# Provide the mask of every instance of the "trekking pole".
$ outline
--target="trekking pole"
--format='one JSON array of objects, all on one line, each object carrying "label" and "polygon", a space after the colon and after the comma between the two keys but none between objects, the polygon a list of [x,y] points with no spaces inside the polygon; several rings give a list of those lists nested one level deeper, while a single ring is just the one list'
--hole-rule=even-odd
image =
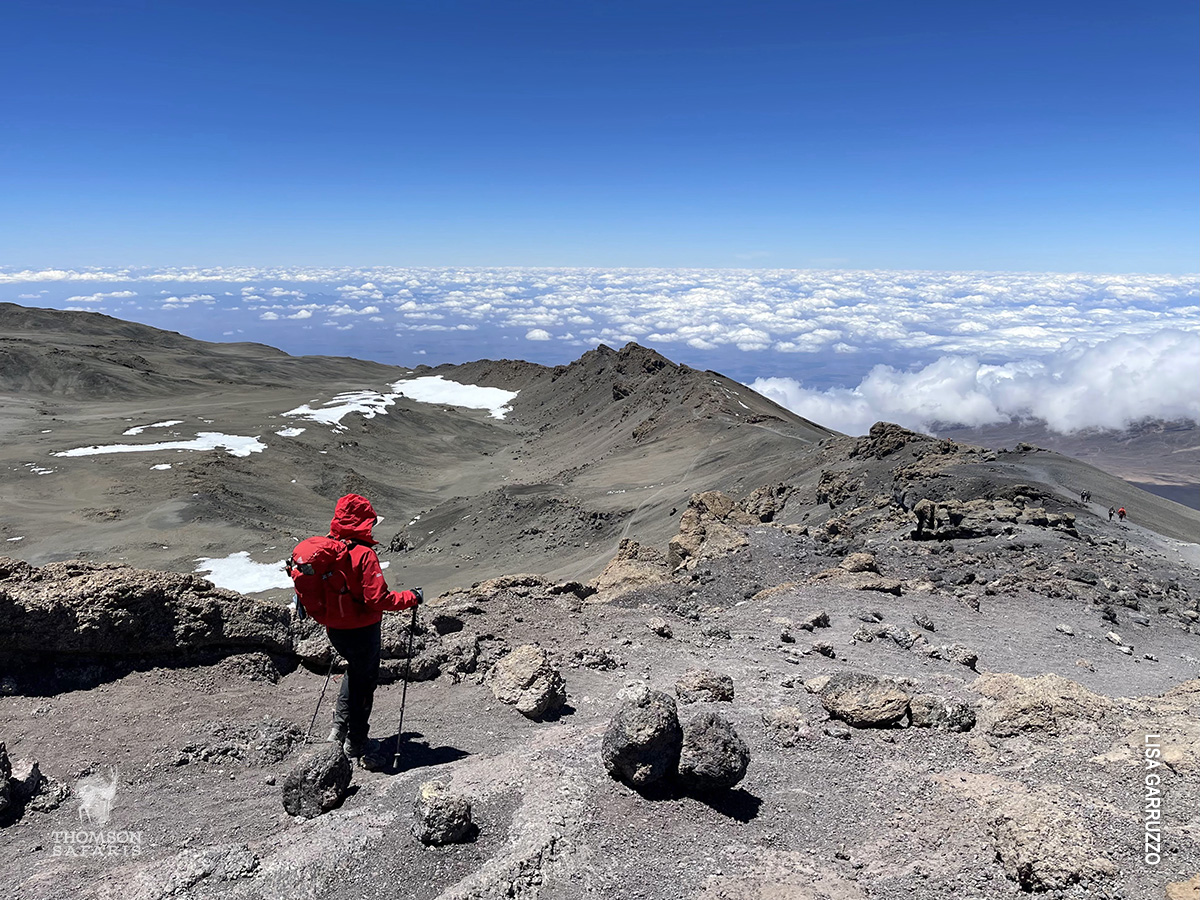
[{"label": "trekking pole", "polygon": [[393,762],[393,769],[398,769],[401,746],[403,722],[406,699],[407,687],[410,675],[413,643],[417,621],[417,605],[413,605],[409,638],[402,694],[402,698],[396,742],[396,747]]},{"label": "trekking pole", "polygon": [[308,744],[311,736],[311,732],[316,720],[323,698],[328,686],[338,655],[331,647],[331,657],[330,664],[325,681],[305,737],[304,744]]}]

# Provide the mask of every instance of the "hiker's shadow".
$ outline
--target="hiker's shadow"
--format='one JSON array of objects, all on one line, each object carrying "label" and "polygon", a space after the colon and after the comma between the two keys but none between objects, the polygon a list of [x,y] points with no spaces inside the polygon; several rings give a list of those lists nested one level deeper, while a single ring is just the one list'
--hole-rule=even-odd
[{"label": "hiker's shadow", "polygon": [[425,741],[417,739],[425,737],[419,732],[404,732],[397,743],[397,736],[392,736],[380,742],[376,755],[376,771],[394,775],[411,770],[433,766],[455,761],[470,755],[467,751],[448,746],[432,747]]}]

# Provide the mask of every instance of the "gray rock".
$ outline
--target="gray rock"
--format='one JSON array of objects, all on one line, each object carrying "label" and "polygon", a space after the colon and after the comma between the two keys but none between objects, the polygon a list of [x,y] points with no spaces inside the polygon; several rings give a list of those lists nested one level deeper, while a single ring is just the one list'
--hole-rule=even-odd
[{"label": "gray rock", "polygon": [[875,555],[868,552],[856,552],[849,555],[839,563],[839,568],[852,573],[870,572],[878,574],[879,570]]},{"label": "gray rock", "polygon": [[168,656],[177,659],[205,651],[261,651],[291,655],[294,641],[290,608],[252,600],[232,591],[220,589],[197,575],[141,570],[125,566],[72,560],[36,568],[25,564],[10,570],[5,580],[4,602],[0,604],[0,634],[4,634],[0,661],[12,661],[24,667],[39,658]]},{"label": "gray rock", "polygon": [[821,627],[829,627],[830,623],[828,613],[824,611],[817,611],[810,614],[796,623],[805,630],[812,631],[816,628]]},{"label": "gray rock", "polygon": [[883,727],[897,723],[907,714],[910,700],[909,695],[892,682],[866,675],[855,673],[841,673],[831,677],[820,693],[821,703],[831,715],[855,727]]},{"label": "gray rock", "polygon": [[667,638],[671,638],[673,634],[670,624],[666,620],[661,617],[652,617],[646,624],[648,629],[661,637]]},{"label": "gray rock", "polygon": [[497,662],[488,674],[488,684],[497,700],[503,703],[511,705],[528,718],[538,719],[561,708],[566,701],[566,686],[558,669],[553,666],[545,650],[534,645],[521,645]]},{"label": "gray rock", "polygon": [[940,645],[927,647],[925,651],[931,658],[957,663],[974,670],[978,662],[978,657],[977,653],[959,645]]},{"label": "gray rock", "polygon": [[1056,631],[1065,635],[1070,636],[1074,636],[1074,631],[1069,625],[1065,624],[1056,625]]},{"label": "gray rock", "polygon": [[812,650],[817,653],[832,659],[835,658],[835,650],[831,643],[823,641],[817,641],[812,643]]},{"label": "gray rock", "polygon": [[763,722],[774,742],[784,747],[794,746],[802,740],[811,738],[813,733],[800,708],[795,706],[785,706],[763,714]]},{"label": "gray rock", "polygon": [[12,772],[12,768],[7,752],[5,744],[0,741],[0,818],[8,815],[13,805],[12,793],[10,780]]},{"label": "gray rock", "polygon": [[718,674],[708,670],[693,669],[687,671],[677,680],[675,691],[680,703],[690,703],[702,701],[719,702],[733,700],[734,694],[733,680],[730,676]]},{"label": "gray rock", "polygon": [[675,701],[664,692],[644,690],[624,702],[611,721],[602,741],[601,753],[604,766],[611,776],[635,788],[647,786],[676,771],[682,746],[682,729],[679,723]]},{"label": "gray rock", "polygon": [[43,776],[36,760],[21,759],[11,764],[10,789],[10,796],[15,805],[24,806],[36,796],[43,783]]},{"label": "gray rock", "polygon": [[284,809],[291,815],[312,818],[338,806],[347,794],[354,769],[339,743],[329,743],[303,756],[285,778],[282,789]]},{"label": "gray rock", "polygon": [[921,613],[913,614],[913,622],[919,627],[930,632],[935,632],[936,630],[935,626],[931,618],[926,615]]},{"label": "gray rock", "polygon": [[730,788],[737,784],[744,776],[750,761],[749,747],[728,721],[711,711],[692,719],[685,725],[678,769],[680,782],[695,790],[710,790]]},{"label": "gray rock", "polygon": [[929,694],[917,694],[911,698],[909,709],[911,718],[911,724],[915,727],[922,727],[961,732],[968,731],[974,727],[976,719],[972,706],[967,702],[954,700]]},{"label": "gray rock", "polygon": [[412,829],[413,835],[424,844],[437,846],[469,840],[475,833],[471,804],[465,797],[448,792],[445,786],[435,781],[429,781],[422,784],[414,801]]},{"label": "gray rock", "polygon": [[1115,871],[1110,862],[1095,856],[1094,837],[1076,816],[1045,799],[1018,795],[1002,800],[988,822],[988,829],[997,857],[1007,875],[1027,891],[1063,890],[1082,881]]}]

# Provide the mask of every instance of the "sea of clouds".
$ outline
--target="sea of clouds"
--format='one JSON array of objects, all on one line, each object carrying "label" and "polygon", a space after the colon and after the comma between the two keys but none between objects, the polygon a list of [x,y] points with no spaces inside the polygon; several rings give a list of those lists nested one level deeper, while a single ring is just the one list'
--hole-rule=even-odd
[{"label": "sea of clouds", "polygon": [[721,370],[809,419],[849,433],[861,433],[880,419],[924,429],[937,422],[978,425],[1034,416],[1060,432],[1090,427],[1118,428],[1147,417],[1200,420],[1200,284],[1196,276],[785,270],[525,269],[394,268],[292,269],[236,268],[0,271],[0,300],[53,308],[93,310],[210,340],[255,340],[293,352],[355,356],[406,365],[504,357],[558,365],[603,342],[615,347],[634,340],[684,364]]}]

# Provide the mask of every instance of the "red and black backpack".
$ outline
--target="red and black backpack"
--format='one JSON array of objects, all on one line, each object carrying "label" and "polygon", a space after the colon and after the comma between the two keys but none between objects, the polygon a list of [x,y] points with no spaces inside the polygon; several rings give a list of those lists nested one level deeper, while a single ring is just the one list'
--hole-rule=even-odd
[{"label": "red and black backpack", "polygon": [[362,603],[350,592],[351,568],[349,543],[330,537],[314,536],[299,542],[284,566],[293,581],[296,597],[310,617],[324,625],[328,619],[344,616],[351,603]]}]

